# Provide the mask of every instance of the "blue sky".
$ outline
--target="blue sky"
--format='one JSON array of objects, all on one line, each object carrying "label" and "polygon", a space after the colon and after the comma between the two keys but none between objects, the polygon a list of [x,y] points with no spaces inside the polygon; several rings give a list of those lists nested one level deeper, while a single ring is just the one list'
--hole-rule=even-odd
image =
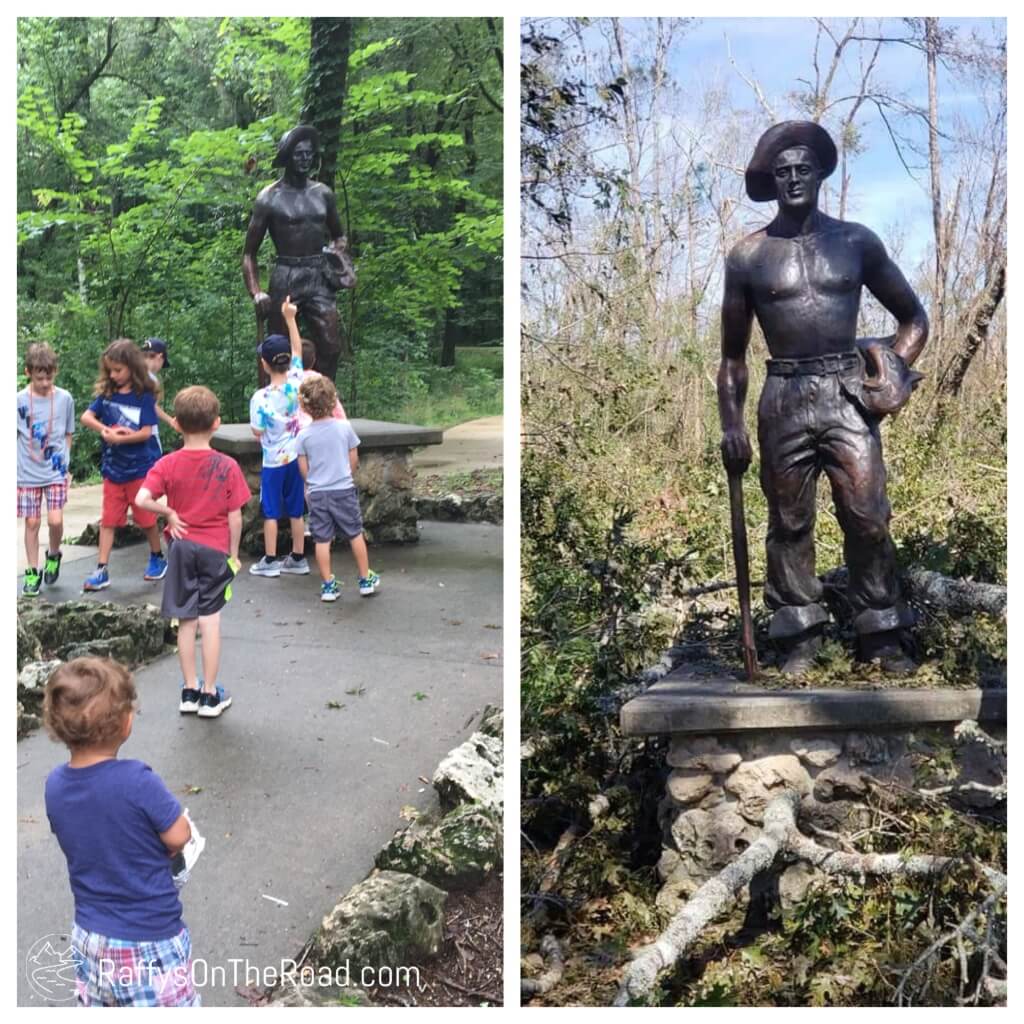
[{"label": "blue sky", "polygon": [[[725,85],[735,106],[753,110],[758,106],[754,94],[729,62],[729,47],[740,72],[758,82],[781,120],[803,116],[788,100],[786,94],[799,87],[798,78],[813,78],[812,59],[816,26],[810,18],[707,18],[692,26],[674,45],[669,61],[675,78],[683,89],[713,80]],[[931,214],[927,191],[927,167],[916,173],[921,185],[915,183],[904,170],[875,107],[864,104],[858,118],[868,148],[853,163],[851,207],[847,218],[861,221],[884,236],[888,227],[899,222],[905,234],[904,259],[912,263],[922,258],[931,238]],[[876,68],[876,80],[913,103],[927,106],[927,79],[923,53],[905,46],[884,44]],[[940,68],[938,84],[941,118],[948,124],[955,114],[974,121],[982,113],[976,96]],[[995,30],[1005,30],[1005,19],[941,19],[942,26],[958,26],[965,34],[975,30],[985,38],[995,38]],[[855,50],[849,50],[848,70],[838,73],[833,95],[845,95],[860,70]],[[904,35],[907,31],[899,19],[883,19],[881,35]],[[818,63],[824,67],[831,58],[831,46],[822,46]],[[863,33],[876,35],[877,19],[867,19]],[[923,121],[916,133],[923,149],[927,144]],[[833,30],[840,33],[846,19],[831,19]],[[911,131],[911,119],[903,118],[899,128]]]}]

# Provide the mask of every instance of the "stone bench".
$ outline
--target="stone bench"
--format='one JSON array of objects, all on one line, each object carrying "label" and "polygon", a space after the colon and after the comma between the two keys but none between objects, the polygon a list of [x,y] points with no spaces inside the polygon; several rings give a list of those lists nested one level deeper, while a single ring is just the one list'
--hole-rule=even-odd
[{"label": "stone bench", "polygon": [[[956,787],[968,781],[995,788],[1003,781],[1004,760],[975,743],[957,744],[953,728],[966,719],[978,720],[991,735],[1005,737],[1007,694],[1005,686],[988,689],[767,689],[724,676],[700,675],[684,665],[621,707],[620,726],[627,736],[668,736],[666,794],[658,810],[664,848],[657,868],[663,884],[657,902],[669,913],[675,912],[703,882],[724,867],[758,835],[768,801],[784,788],[801,793],[800,825],[830,833],[854,830],[869,823],[878,791],[923,788],[948,782]],[[814,876],[808,867],[796,863],[781,873],[778,891],[784,910],[802,897]],[[1000,801],[982,790],[966,789],[960,798],[977,807],[993,806]],[[930,767],[936,756],[954,775],[936,781]]]},{"label": "stone bench", "polygon": [[[355,476],[367,540],[371,543],[418,541],[417,516],[413,490],[414,471],[410,459],[412,448],[443,443],[443,430],[370,419],[351,419],[351,423],[360,439],[360,464]],[[242,549],[253,554],[263,553],[262,518],[258,496],[262,463],[261,446],[247,423],[222,425],[210,441],[212,447],[234,457],[239,463],[254,495],[243,511]],[[290,542],[290,530],[287,519],[280,521],[278,552],[286,551]]]}]

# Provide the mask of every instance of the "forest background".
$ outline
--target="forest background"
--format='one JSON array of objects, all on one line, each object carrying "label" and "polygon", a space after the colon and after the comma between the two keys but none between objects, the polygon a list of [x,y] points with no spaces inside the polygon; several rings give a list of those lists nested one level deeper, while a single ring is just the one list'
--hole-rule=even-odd
[{"label": "forest background", "polygon": [[[544,920],[575,954],[550,1002],[606,1002],[628,949],[650,940],[662,923],[654,906],[659,757],[617,733],[616,708],[639,674],[674,643],[740,667],[726,477],[720,459],[716,389],[722,273],[729,248],[774,215],[774,204],[753,204],[744,193],[743,172],[758,136],[777,120],[808,119],[824,124],[838,144],[840,165],[821,190],[821,208],[832,216],[859,221],[877,232],[927,308],[932,333],[917,368],[927,375],[906,409],[881,425],[900,562],[974,580],[1006,583],[1006,21],[917,19],[535,19],[522,24],[522,662],[524,951],[536,950]],[[791,937],[753,947],[722,938],[697,952],[695,974],[678,971],[661,997],[678,1004],[881,1003],[893,996],[892,978],[870,966],[898,954],[884,943],[921,923],[919,904],[870,898],[833,892],[803,921],[805,949]],[[929,618],[918,631],[924,666],[915,684],[972,685],[991,664],[1005,661],[1005,625],[980,618],[969,623]],[[755,609],[760,605],[766,515],[756,459],[744,480]],[[818,493],[818,573],[843,565],[842,537],[826,486]],[[766,350],[755,323],[746,418],[753,439]],[[892,320],[865,291],[859,336],[891,334]],[[856,674],[843,648],[830,643],[819,678],[852,679]],[[592,822],[589,801],[611,791],[629,795],[617,811]],[[946,820],[949,846],[961,851],[976,842]],[[937,829],[908,819],[895,842],[902,849],[917,828]],[[929,993],[930,1001],[954,1000],[952,982]],[[766,647],[764,614],[757,619],[759,643]],[[994,860],[1002,840],[986,832]]]},{"label": "forest background", "polygon": [[[443,426],[501,411],[502,63],[500,19],[184,18],[20,18],[18,22],[18,358],[30,341],[47,340],[60,356],[59,385],[73,392],[79,413],[90,399],[100,353],[113,338],[159,336],[169,342],[170,367],[162,377],[169,396],[190,383],[206,383],[220,396],[224,422],[247,421],[250,392],[256,388],[256,320],[240,271],[243,237],[257,192],[280,175],[271,165],[281,135],[300,120],[318,126],[323,149],[317,178],[333,189],[359,277],[356,289],[338,294],[345,346],[337,380],[346,408],[355,416]],[[97,438],[84,430],[74,445],[72,467],[76,480],[96,473]],[[264,288],[274,247],[268,239],[260,254]]]}]

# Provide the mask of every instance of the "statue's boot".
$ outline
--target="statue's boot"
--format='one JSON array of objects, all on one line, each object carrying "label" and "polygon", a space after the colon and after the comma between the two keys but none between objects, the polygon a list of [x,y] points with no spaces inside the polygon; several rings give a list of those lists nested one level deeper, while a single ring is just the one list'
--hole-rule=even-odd
[{"label": "statue's boot", "polygon": [[918,665],[907,653],[904,643],[904,629],[893,629],[885,631],[861,634],[858,639],[858,659],[862,662],[879,662],[884,671],[891,674],[911,674],[917,670]]},{"label": "statue's boot", "polygon": [[780,642],[781,650],[780,668],[784,674],[794,676],[801,676],[811,669],[815,662],[816,656],[822,645],[822,629],[819,627],[786,639]]}]

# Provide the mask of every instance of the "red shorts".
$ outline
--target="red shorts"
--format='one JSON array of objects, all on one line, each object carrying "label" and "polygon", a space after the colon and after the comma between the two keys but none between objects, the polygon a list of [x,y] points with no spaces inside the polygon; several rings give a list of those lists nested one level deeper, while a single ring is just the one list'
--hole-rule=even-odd
[{"label": "red shorts", "polygon": [[144,481],[143,477],[117,484],[104,477],[102,497],[101,527],[119,527],[127,525],[127,513],[129,505],[132,506],[132,517],[135,525],[142,529],[155,525],[157,521],[156,514],[140,508],[134,504],[136,496]]}]

